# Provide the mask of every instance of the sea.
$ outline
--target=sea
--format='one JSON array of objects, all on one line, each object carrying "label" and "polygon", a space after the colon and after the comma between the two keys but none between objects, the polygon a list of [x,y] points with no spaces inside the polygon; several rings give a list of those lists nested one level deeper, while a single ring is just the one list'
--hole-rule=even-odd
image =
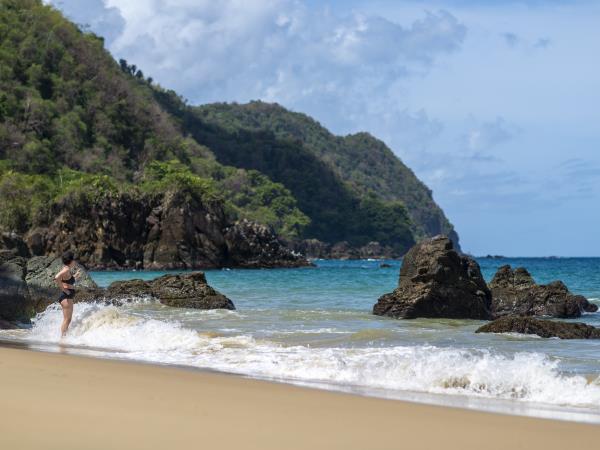
[{"label": "sea", "polygon": [[[236,269],[205,271],[209,284],[233,300],[237,309],[233,311],[170,308],[150,299],[138,299],[119,307],[105,304],[76,304],[73,321],[67,337],[59,339],[59,327],[63,317],[57,303],[35,317],[30,328],[0,331],[0,339],[26,345],[32,349],[177,366],[190,369],[211,370],[249,377],[355,394],[521,415],[600,423],[600,340],[563,340],[516,334],[476,334],[475,330],[485,322],[474,320],[425,319],[399,320],[371,315],[372,306],[382,294],[392,291],[397,286],[400,261],[364,260],[315,260],[316,268],[250,270]],[[573,291],[600,305],[600,258],[482,258],[478,260],[486,279],[490,281],[499,265],[525,266],[539,284],[561,279]],[[168,272],[137,271],[91,272],[100,287],[124,279],[151,279]],[[572,320],[600,327],[600,313],[591,313]]]}]

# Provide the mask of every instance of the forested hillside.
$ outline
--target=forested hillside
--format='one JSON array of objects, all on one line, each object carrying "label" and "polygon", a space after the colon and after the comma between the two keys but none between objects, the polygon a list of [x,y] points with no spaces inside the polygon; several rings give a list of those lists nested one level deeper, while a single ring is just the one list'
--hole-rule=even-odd
[{"label": "forested hillside", "polygon": [[26,235],[36,228],[49,226],[52,212],[69,201],[104,202],[106,197],[123,195],[145,198],[182,190],[199,202],[217,202],[230,220],[247,219],[270,226],[281,236],[290,240],[313,238],[332,243],[344,240],[357,247],[376,240],[401,254],[421,236],[454,231],[424,185],[381,142],[365,134],[337,138],[309,117],[268,104],[188,106],[175,92],[163,89],[133,64],[113,58],[104,48],[103,38],[84,31],[64,18],[61,13],[37,0],[0,0],[0,229]]},{"label": "forested hillside", "polygon": [[[422,183],[408,167],[403,164],[383,142],[366,133],[359,133],[343,137],[335,136],[313,119],[304,114],[292,112],[278,105],[256,101],[245,104],[210,104],[195,108],[196,113],[206,122],[217,124],[228,131],[244,130],[255,133],[267,131],[279,138],[303,147],[349,185],[355,193],[361,196],[371,195],[384,202],[400,202],[405,205],[412,222],[411,227],[417,238],[439,234],[449,234],[457,244],[458,237],[441,209],[433,200],[431,191]],[[245,157],[235,153],[227,158],[228,163],[236,165],[236,157]],[[266,168],[265,173],[271,173]]]},{"label": "forested hillside", "polygon": [[299,207],[311,220],[304,232],[304,237],[317,238],[326,242],[347,241],[358,247],[372,241],[377,241],[394,249],[396,254],[401,254],[414,244],[416,238],[411,230],[411,221],[403,202],[396,200],[384,200],[373,192],[357,192],[333,168],[326,164],[299,140],[275,135],[271,130],[259,129],[255,130],[239,126],[230,126],[206,119],[202,113],[202,108],[186,106],[175,93],[156,90],[154,94],[163,107],[179,120],[182,128],[198,142],[211,149],[220,163],[260,171],[276,182],[284,184],[296,198]]},{"label": "forested hillside", "polygon": [[113,191],[146,190],[147,167],[154,161],[164,161],[164,170],[159,174],[167,180],[161,185],[165,190],[192,185],[198,194],[209,193],[222,199],[228,212],[235,218],[248,218],[272,225],[286,237],[297,237],[309,220],[296,206],[296,201],[285,187],[256,172],[224,166],[216,162],[211,151],[184,135],[177,124],[154,99],[152,83],[135,67],[117,64],[103,46],[103,38],[82,31],[52,8],[36,0],[0,0],[0,193],[3,205],[0,213],[0,227],[23,233],[36,224],[36,220],[51,204],[75,190],[88,188],[93,182],[109,185]]}]

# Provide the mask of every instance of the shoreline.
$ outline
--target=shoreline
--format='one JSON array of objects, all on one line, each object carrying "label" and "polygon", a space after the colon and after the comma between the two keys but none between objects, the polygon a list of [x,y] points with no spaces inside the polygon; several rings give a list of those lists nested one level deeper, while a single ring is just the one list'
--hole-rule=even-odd
[{"label": "shoreline", "polygon": [[30,341],[0,337],[0,351],[5,348],[52,355],[60,355],[78,358],[181,370],[193,373],[206,373],[323,392],[418,405],[454,409],[479,413],[592,425],[600,426],[600,414],[575,407],[562,407],[550,404],[529,402],[490,397],[479,397],[463,394],[436,393],[410,390],[395,391],[386,389],[348,384],[340,384],[317,381],[274,378],[205,367],[122,357],[118,356],[124,352],[112,349],[64,344],[52,342]]},{"label": "shoreline", "polygon": [[459,449],[481,448],[482,444],[489,449],[521,448],[546,450],[590,446],[600,440],[600,427],[596,425],[506,415],[367,397],[307,388],[223,374],[117,360],[110,360],[2,347],[0,351],[0,379],[5,386],[11,386],[3,394],[3,413],[0,422],[0,442],[10,449],[59,448],[98,448],[159,449],[198,445],[220,448],[301,449],[312,448],[356,450],[397,448],[426,449],[436,448]]}]

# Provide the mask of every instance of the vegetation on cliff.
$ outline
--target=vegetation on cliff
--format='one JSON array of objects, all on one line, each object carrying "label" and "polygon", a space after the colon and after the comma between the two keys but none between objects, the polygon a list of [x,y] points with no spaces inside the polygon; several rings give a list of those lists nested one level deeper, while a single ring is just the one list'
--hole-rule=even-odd
[{"label": "vegetation on cliff", "polygon": [[[417,238],[439,234],[449,234],[457,241],[453,228],[442,211],[432,198],[432,193],[415,175],[383,142],[364,132],[342,137],[334,135],[316,121],[305,114],[290,111],[278,105],[257,101],[246,104],[228,104],[224,103],[204,105],[194,108],[195,113],[204,121],[213,124],[217,124],[229,133],[238,133],[242,130],[252,134],[269,132],[278,139],[286,141],[309,154],[325,165],[351,188],[352,192],[360,197],[372,196],[385,204],[399,202],[405,205],[411,220],[411,229]],[[240,152],[227,152],[227,164],[237,165],[242,158],[241,165],[245,167],[244,156]],[[264,167],[261,170],[270,175],[278,168]],[[218,149],[214,148],[216,155],[220,156]]]},{"label": "vegetation on cliff", "polygon": [[137,184],[142,190],[187,188],[192,195],[210,195],[225,202],[232,219],[247,218],[271,225],[284,237],[296,237],[310,220],[296,207],[296,201],[285,187],[260,174],[218,164],[210,151],[182,133],[177,124],[154,100],[151,82],[125,63],[117,64],[103,46],[102,38],[83,32],[54,9],[35,0],[1,0],[0,9],[0,195],[3,205],[0,215],[0,227],[24,233],[49,204],[76,189],[95,191],[101,186],[130,191]]},{"label": "vegetation on cliff", "polygon": [[200,144],[210,149],[221,164],[259,171],[273,180],[286,186],[297,200],[299,208],[310,218],[310,222],[302,234],[303,237],[314,237],[327,242],[348,241],[353,245],[360,246],[374,240],[391,247],[398,253],[402,253],[414,244],[417,234],[413,232],[411,219],[403,201],[396,199],[385,199],[372,190],[357,191],[332,168],[299,140],[277,135],[267,129],[253,129],[221,122],[205,117],[202,108],[188,106],[175,92],[154,89],[155,97],[164,108],[178,120],[182,128]]},{"label": "vegetation on cliff", "polygon": [[0,0],[0,201],[0,228],[26,233],[62,199],[98,195],[111,191],[146,195],[167,190],[181,190],[200,199],[221,202],[232,220],[245,218],[272,226],[279,235],[289,238],[315,237],[328,242],[346,241],[359,246],[375,239],[401,253],[422,236],[453,230],[431,197],[431,193],[381,142],[365,134],[337,138],[309,117],[288,111],[276,105],[254,102],[247,105],[209,105],[191,108],[176,93],[163,89],[125,60],[115,61],[103,47],[103,39],[69,22],[57,10],[36,0]]}]

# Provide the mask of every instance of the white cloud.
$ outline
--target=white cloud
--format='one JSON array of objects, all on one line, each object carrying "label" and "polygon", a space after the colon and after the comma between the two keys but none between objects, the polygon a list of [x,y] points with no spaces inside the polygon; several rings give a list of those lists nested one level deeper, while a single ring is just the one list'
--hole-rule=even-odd
[{"label": "white cloud", "polygon": [[[125,58],[166,87],[182,93],[193,103],[258,99],[279,102],[293,109],[300,110],[316,116],[336,132],[345,133],[364,128],[369,115],[378,114],[376,123],[405,124],[412,121],[423,125],[423,111],[410,111],[400,104],[404,79],[425,75],[438,57],[459,50],[467,30],[454,16],[444,11],[422,13],[419,18],[403,23],[392,21],[380,16],[355,12],[338,14],[326,9],[308,8],[303,2],[291,0],[161,0],[105,0],[106,11],[102,14],[94,10],[93,18],[117,11],[120,18],[111,29],[120,33],[108,41],[109,47],[116,58]],[[82,12],[81,6],[73,0],[60,5],[69,13]],[[93,22],[91,28],[100,33],[108,26]],[[431,127],[439,126],[432,120]]]},{"label": "white cloud", "polygon": [[[456,225],[466,249],[489,252],[488,230],[510,229],[517,222],[560,235],[548,206],[572,204],[583,188],[598,195],[596,170],[554,167],[567,156],[599,164],[597,121],[600,92],[597,81],[599,45],[597,20],[600,10],[599,2],[535,2],[535,9],[528,2],[472,2],[448,0],[323,2],[296,0],[124,0],[57,0],[56,4],[79,23],[89,23],[93,31],[108,37],[106,43],[116,58],[126,58],[163,85],[177,91],[193,102],[267,100],[310,114],[337,134],[367,130],[385,141],[434,191],[435,196]],[[499,232],[495,237],[496,253],[517,245],[510,234]],[[538,233],[519,243],[535,253]],[[579,222],[579,235],[585,235],[584,222]],[[488,204],[485,216],[478,212]]]}]

